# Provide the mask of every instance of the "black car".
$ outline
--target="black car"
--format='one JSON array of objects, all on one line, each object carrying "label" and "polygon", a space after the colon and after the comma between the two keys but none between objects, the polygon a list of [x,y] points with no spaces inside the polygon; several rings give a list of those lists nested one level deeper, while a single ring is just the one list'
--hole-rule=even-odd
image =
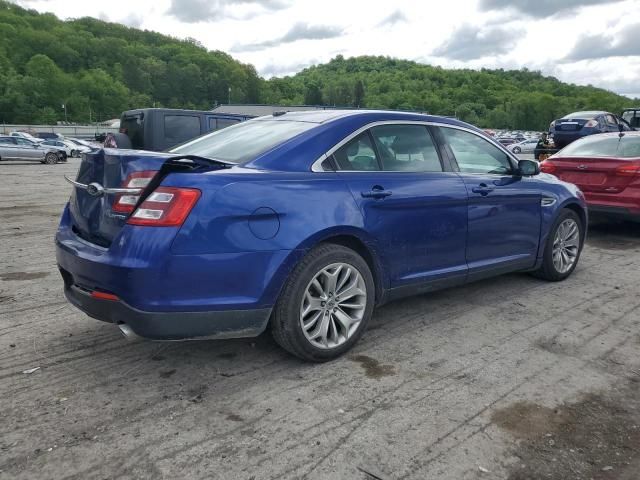
[{"label": "black car", "polygon": [[571,113],[550,123],[550,130],[555,144],[557,148],[562,148],[579,138],[593,134],[623,131],[629,131],[633,129],[626,121],[614,114],[603,111],[583,111]]},{"label": "black car", "polygon": [[153,151],[163,151],[184,142],[209,132],[219,130],[252,118],[251,116],[232,114],[221,114],[210,111],[204,111],[156,108],[149,108],[124,111],[121,116],[119,134],[108,134],[105,140],[105,146],[121,148],[128,148]]}]

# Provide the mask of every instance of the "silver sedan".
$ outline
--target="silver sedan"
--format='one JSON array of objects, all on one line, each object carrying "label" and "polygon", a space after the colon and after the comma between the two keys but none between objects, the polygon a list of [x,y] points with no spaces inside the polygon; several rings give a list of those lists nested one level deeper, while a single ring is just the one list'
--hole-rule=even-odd
[{"label": "silver sedan", "polygon": [[55,164],[61,159],[59,153],[56,149],[49,146],[44,146],[39,143],[30,141],[24,138],[13,136],[0,136],[0,161],[8,160],[37,161],[47,164]]}]

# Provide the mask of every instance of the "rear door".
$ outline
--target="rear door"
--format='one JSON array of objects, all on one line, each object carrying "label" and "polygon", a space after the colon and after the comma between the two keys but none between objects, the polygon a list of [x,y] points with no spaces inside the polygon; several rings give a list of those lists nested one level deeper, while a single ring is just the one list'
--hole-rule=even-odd
[{"label": "rear door", "polygon": [[467,195],[464,184],[458,175],[444,167],[430,131],[425,125],[389,124],[376,126],[362,133],[339,148],[333,156],[340,176],[347,183],[363,215],[365,229],[375,238],[391,287],[412,287],[427,290],[433,285],[464,283],[467,269],[465,260]]},{"label": "rear door", "polygon": [[469,198],[468,209],[468,229],[466,255],[470,280],[499,273],[533,266],[536,260],[540,235],[542,190],[538,181],[534,178],[515,176],[515,161],[511,161],[508,154],[479,134],[467,130],[441,126],[439,130],[447,151],[457,163],[459,174],[466,186]]}]

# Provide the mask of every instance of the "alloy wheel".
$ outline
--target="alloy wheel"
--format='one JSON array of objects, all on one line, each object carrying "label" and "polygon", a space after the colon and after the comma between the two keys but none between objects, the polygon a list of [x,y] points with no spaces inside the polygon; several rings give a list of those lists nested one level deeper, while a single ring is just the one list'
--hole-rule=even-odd
[{"label": "alloy wheel", "polygon": [[568,218],[561,222],[556,231],[553,243],[552,256],[554,268],[560,273],[566,273],[573,267],[578,257],[580,246],[580,228],[577,222],[573,218]]},{"label": "alloy wheel", "polygon": [[334,263],[325,267],[316,274],[306,287],[300,307],[300,325],[307,340],[314,346],[321,349],[329,349],[337,347],[343,344],[358,330],[363,318],[367,302],[367,290],[363,275],[353,266],[346,263]]}]

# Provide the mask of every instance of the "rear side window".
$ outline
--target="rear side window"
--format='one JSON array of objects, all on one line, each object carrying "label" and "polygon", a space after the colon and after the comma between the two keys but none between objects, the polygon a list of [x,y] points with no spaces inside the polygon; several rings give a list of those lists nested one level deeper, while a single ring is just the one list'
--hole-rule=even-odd
[{"label": "rear side window", "polygon": [[200,119],[198,116],[180,115],[165,115],[164,120],[164,127],[165,145],[168,147],[187,141],[200,135]]},{"label": "rear side window", "polygon": [[373,171],[380,170],[380,165],[368,132],[359,135],[341,147],[333,154],[337,165],[340,170],[359,171]]},{"label": "rear side window", "polygon": [[470,173],[493,174],[508,174],[512,172],[512,166],[507,154],[491,143],[478,135],[465,131],[452,128],[440,127],[446,141],[453,152],[459,168],[461,172]]},{"label": "rear side window", "polygon": [[0,138],[0,144],[9,145],[13,145],[14,143],[13,139],[12,138],[8,138],[4,137],[5,138]]},{"label": "rear side window", "polygon": [[236,124],[241,121],[235,119],[217,118],[209,118],[209,130],[211,131],[220,130],[225,128]]},{"label": "rear side window", "polygon": [[428,172],[443,172],[442,166],[435,145],[427,128],[419,125],[385,125],[372,128],[371,133],[382,161],[383,171]]}]

